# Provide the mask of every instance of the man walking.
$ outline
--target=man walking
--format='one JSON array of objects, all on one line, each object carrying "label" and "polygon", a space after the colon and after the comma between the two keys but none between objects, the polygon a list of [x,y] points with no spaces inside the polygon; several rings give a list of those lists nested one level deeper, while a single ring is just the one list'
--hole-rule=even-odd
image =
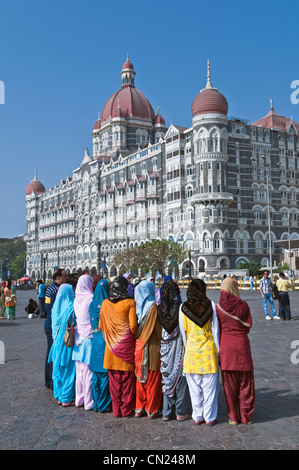
[{"label": "man walking", "polygon": [[292,285],[291,284],[285,277],[284,273],[282,271],[279,275],[279,278],[276,284],[279,294],[279,315],[282,320],[294,320],[291,318],[290,303],[288,291],[288,290],[292,289]]},{"label": "man walking", "polygon": [[271,308],[272,314],[274,319],[280,320],[280,317],[276,315],[273,298],[271,293],[272,287],[272,282],[270,278],[269,277],[269,271],[265,270],[263,274],[263,278],[260,281],[260,290],[263,300],[263,304],[265,316],[266,321],[267,320],[271,320],[271,318],[268,314],[267,305],[267,300],[269,303]]},{"label": "man walking", "polygon": [[53,341],[52,335],[51,316],[53,305],[55,301],[58,290],[61,284],[66,283],[66,273],[64,269],[57,269],[53,275],[53,281],[51,285],[47,287],[45,295],[45,302],[46,318],[44,326],[46,337],[47,335],[47,349],[45,363],[45,386],[48,388],[53,389],[52,374],[52,362],[48,364],[48,358],[49,354]]}]

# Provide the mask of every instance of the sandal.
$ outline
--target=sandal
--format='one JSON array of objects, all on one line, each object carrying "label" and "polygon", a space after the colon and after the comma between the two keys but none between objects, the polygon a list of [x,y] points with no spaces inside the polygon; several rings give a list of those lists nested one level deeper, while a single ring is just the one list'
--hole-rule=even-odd
[{"label": "sandal", "polygon": [[238,422],[235,422],[230,419],[228,421],[230,425],[235,426],[239,424]]},{"label": "sandal", "polygon": [[66,403],[62,403],[62,406],[65,407],[74,406],[75,404],[75,403],[73,400],[72,402]]}]

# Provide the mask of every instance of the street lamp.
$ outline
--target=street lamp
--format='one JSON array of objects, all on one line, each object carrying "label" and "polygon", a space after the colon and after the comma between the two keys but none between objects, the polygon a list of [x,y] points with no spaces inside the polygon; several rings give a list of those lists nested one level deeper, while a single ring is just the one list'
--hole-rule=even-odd
[{"label": "street lamp", "polygon": [[[266,182],[267,202],[267,213],[268,227],[269,247],[269,260],[270,266],[271,278],[271,280],[273,276],[272,257],[272,250],[271,229],[271,221],[270,206],[270,202],[269,181],[269,169],[271,168],[270,163],[267,162],[266,159],[265,155],[263,153],[262,157],[265,169],[266,169]],[[251,160],[256,161],[255,157],[251,157]]]},{"label": "street lamp", "polygon": [[42,255],[43,263],[43,278],[45,284],[46,275],[45,266],[45,265],[48,255],[49,254],[44,254]]}]

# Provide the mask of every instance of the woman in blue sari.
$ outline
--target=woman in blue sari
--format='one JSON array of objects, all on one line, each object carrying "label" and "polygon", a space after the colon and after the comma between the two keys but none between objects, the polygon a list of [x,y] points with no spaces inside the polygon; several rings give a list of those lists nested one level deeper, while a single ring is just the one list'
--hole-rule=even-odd
[{"label": "woman in blue sari", "polygon": [[102,331],[98,329],[100,310],[103,300],[108,298],[109,290],[109,282],[105,279],[101,279],[97,284],[94,293],[92,302],[91,302],[89,310],[93,336],[92,343],[91,357],[89,367],[92,372],[92,386],[93,408],[95,411],[104,412],[111,410],[111,400],[109,386],[109,380],[108,371],[103,368],[103,362],[105,350],[105,342],[103,336]]},{"label": "woman in blue sari", "polygon": [[62,284],[59,289],[53,306],[51,318],[52,320],[52,331],[53,343],[49,355],[48,362],[53,362],[53,388],[54,396],[62,406],[69,406],[74,405],[75,391],[76,363],[72,358],[72,348],[65,346],[64,341],[64,336],[68,320],[72,323],[72,316],[74,312],[74,301],[75,297],[72,285],[68,284]]}]

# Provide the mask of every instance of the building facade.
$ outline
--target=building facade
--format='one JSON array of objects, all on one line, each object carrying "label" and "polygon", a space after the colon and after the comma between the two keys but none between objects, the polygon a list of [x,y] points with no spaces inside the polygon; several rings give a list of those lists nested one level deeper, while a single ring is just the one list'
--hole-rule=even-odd
[{"label": "building facade", "polygon": [[88,267],[94,272],[100,272],[103,266],[107,267],[109,275],[114,275],[126,267],[114,266],[113,259],[115,254],[152,239],[172,239],[182,244],[190,254],[178,269],[177,275],[206,273],[211,274],[235,269],[241,262],[256,260],[266,267],[281,260],[281,245],[278,240],[299,240],[298,180],[299,170],[299,123],[276,113],[271,100],[269,113],[252,124],[243,119],[228,117],[228,101],[212,84],[209,63],[206,85],[194,99],[191,107],[193,120],[188,128],[171,124],[168,128],[158,108],[156,115],[148,100],[135,86],[135,70],[128,57],[121,70],[121,88],[108,99],[92,130],[92,155],[86,150],[80,166],[72,172],[72,176],[47,192],[36,176],[26,189],[27,241],[27,274],[33,277],[50,276],[55,266],[62,266],[71,272]]}]

